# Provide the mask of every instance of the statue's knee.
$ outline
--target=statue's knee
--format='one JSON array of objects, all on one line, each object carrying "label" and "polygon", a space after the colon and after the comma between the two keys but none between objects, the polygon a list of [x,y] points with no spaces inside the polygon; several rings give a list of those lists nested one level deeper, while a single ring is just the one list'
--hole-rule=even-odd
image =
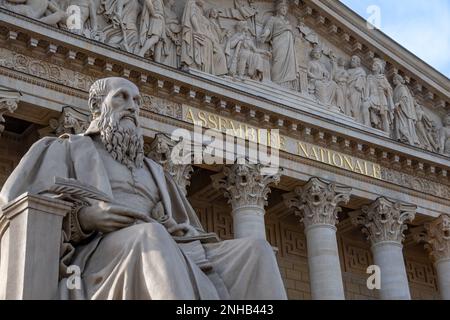
[{"label": "statue's knee", "polygon": [[261,255],[269,254],[273,255],[273,251],[271,246],[270,245],[266,240],[262,239],[247,239],[249,247],[251,252],[258,256],[263,256]]}]

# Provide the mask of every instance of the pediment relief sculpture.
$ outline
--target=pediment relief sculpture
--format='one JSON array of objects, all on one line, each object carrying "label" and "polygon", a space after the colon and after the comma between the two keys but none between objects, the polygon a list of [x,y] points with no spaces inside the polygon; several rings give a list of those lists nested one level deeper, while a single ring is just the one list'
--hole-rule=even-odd
[{"label": "pediment relief sculpture", "polygon": [[222,77],[229,77],[235,80],[256,80],[270,86],[281,86],[316,102],[319,106],[345,115],[357,122],[385,132],[393,139],[434,152],[449,154],[445,145],[449,135],[448,125],[442,125],[442,115],[431,108],[431,104],[414,95],[408,80],[401,72],[394,70],[374,53],[370,62],[362,58],[365,52],[351,51],[346,47],[329,39],[309,24],[305,14],[287,0],[262,1],[254,0],[185,0],[181,1],[165,0],[0,0],[0,6],[9,10],[76,33],[174,68],[186,70],[194,69]]}]

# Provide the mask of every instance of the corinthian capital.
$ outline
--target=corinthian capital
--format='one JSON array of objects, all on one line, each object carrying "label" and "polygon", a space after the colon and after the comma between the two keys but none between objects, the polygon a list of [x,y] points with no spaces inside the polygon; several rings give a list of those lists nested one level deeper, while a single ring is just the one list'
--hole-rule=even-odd
[{"label": "corinthian capital", "polygon": [[312,178],[306,185],[302,186],[296,187],[294,191],[284,196],[287,207],[296,209],[296,214],[300,216],[302,221],[307,228],[313,225],[322,224],[335,225],[338,219],[337,214],[341,209],[339,205],[348,203],[352,188],[338,185],[334,183],[329,183],[317,178]]},{"label": "corinthian capital", "polygon": [[183,148],[179,148],[183,141],[175,141],[163,134],[158,134],[148,148],[147,156],[160,164],[166,172],[172,176],[175,182],[186,196],[187,192],[187,188],[190,184],[190,179],[193,168],[190,163],[190,159],[181,159],[178,151],[183,151]]},{"label": "corinthian capital", "polygon": [[234,211],[243,207],[255,206],[261,208],[267,205],[267,200],[271,184],[276,184],[280,181],[281,173],[281,169],[276,172],[266,171],[264,166],[260,164],[235,164],[229,167],[225,166],[222,173],[212,176],[213,184],[215,188],[224,192],[225,196],[229,201]]},{"label": "corinthian capital", "polygon": [[426,234],[424,238],[426,242],[425,246],[428,250],[434,261],[437,261],[445,259],[450,259],[450,215],[443,214],[432,222],[425,225]]},{"label": "corinthian capital", "polygon": [[2,135],[1,134],[4,130],[5,120],[3,116],[6,112],[8,112],[13,113],[17,108],[19,100],[22,95],[20,92],[10,90],[0,87],[0,136]]},{"label": "corinthian capital", "polygon": [[392,201],[383,197],[378,199],[371,204],[367,206],[362,207],[361,212],[351,217],[354,224],[362,226],[363,233],[367,235],[373,245],[380,242],[391,241],[402,243],[404,239],[404,232],[407,228],[406,223],[412,221],[415,216],[416,206]]}]

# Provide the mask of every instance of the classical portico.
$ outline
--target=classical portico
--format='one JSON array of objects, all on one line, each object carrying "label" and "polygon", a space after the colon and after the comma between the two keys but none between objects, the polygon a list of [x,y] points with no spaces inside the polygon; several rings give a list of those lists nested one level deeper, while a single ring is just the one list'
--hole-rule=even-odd
[{"label": "classical portico", "polygon": [[[211,0],[220,11],[192,0],[180,1],[159,1],[165,30],[138,2],[127,1],[126,13],[114,9],[112,1],[104,1],[108,7],[83,13],[84,28],[78,30],[47,24],[48,19],[57,19],[59,11],[42,13],[39,17],[24,17],[12,3],[0,9],[0,188],[32,144],[41,138],[84,133],[92,120],[88,107],[89,89],[96,79],[113,76],[125,78],[137,85],[141,94],[140,120],[144,135],[145,155],[160,164],[190,202],[203,228],[221,239],[248,239],[249,243],[267,240],[273,248],[289,299],[445,299],[450,300],[450,216],[449,143],[450,81],[382,34],[368,31],[363,21],[338,1],[233,1]],[[48,215],[55,225],[72,210],[66,203],[50,201],[31,194],[12,203],[1,203],[3,212],[0,216],[0,297],[22,297],[29,297],[34,288],[23,288],[7,279],[30,276],[28,263],[34,262],[17,256],[18,274],[8,267],[9,240],[21,235],[8,233],[12,230],[33,230],[32,225],[23,225],[26,216]],[[277,155],[276,169],[260,161],[251,161],[250,152],[262,148],[268,156]],[[380,268],[380,288],[369,289],[367,268],[374,265]],[[211,163],[204,160],[207,150],[215,150],[225,161]],[[154,36],[140,39],[139,22],[141,18],[153,29],[146,32]],[[216,134],[233,147],[232,152],[207,137]],[[24,257],[33,245],[28,237],[22,248]],[[127,21],[126,28],[112,26],[112,19]],[[43,280],[55,279],[57,272],[55,265]],[[192,154],[181,152],[180,145],[193,147]],[[37,219],[30,222],[40,228],[46,223]],[[47,237],[57,240],[61,236],[56,233]],[[39,238],[35,243],[45,243],[47,239]]]}]

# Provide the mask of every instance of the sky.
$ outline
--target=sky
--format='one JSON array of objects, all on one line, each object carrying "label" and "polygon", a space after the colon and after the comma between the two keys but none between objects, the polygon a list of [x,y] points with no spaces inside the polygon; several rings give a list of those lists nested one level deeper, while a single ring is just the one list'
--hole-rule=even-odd
[{"label": "sky", "polygon": [[369,20],[374,24],[379,24],[379,29],[407,49],[439,71],[450,79],[450,0],[340,0],[345,4],[364,18]]}]

